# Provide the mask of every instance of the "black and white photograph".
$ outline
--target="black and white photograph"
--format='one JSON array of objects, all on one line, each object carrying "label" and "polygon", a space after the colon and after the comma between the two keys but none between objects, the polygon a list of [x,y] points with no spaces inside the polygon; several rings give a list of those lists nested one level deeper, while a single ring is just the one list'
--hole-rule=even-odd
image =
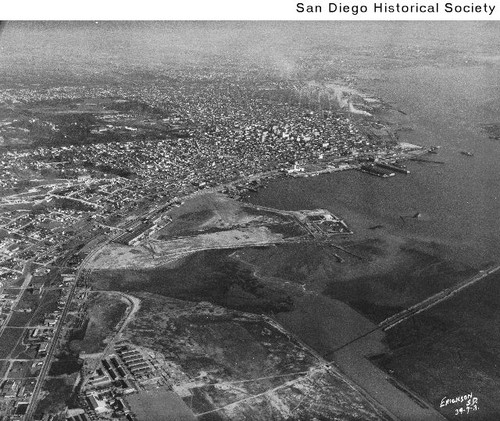
[{"label": "black and white photograph", "polygon": [[[299,20],[155,20],[112,20],[17,20],[0,22],[0,421],[500,421],[500,25],[493,2],[448,6],[472,19],[490,13],[492,20],[411,20],[432,13],[432,4],[409,9],[404,19],[388,20],[343,20],[338,16],[353,15],[353,3],[329,3],[329,9],[293,2],[289,6]],[[303,15],[317,13],[341,20],[301,20]]]}]

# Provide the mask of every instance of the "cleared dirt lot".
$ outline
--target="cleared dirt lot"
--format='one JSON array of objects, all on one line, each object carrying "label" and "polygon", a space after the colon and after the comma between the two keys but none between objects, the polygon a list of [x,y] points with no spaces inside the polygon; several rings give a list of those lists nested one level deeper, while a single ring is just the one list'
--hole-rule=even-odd
[{"label": "cleared dirt lot", "polygon": [[171,421],[194,421],[197,419],[189,408],[177,394],[164,389],[156,389],[158,390],[140,392],[140,393],[128,396],[125,400],[129,403],[133,413],[140,420]]}]

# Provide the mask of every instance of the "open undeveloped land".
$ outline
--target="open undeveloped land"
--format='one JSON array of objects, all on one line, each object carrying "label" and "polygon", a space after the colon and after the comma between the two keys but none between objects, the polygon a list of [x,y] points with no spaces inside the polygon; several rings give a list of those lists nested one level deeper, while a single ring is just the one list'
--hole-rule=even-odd
[{"label": "open undeveloped land", "polygon": [[193,196],[177,208],[173,208],[164,215],[156,231],[152,232],[146,239],[133,246],[112,243],[103,248],[88,264],[88,268],[94,269],[115,268],[145,268],[161,266],[198,251],[263,246],[282,243],[291,238],[300,238],[309,234],[299,221],[304,220],[305,216],[298,212],[286,212],[261,209],[240,203],[219,193],[207,193]]},{"label": "open undeveloped land", "polygon": [[123,318],[127,309],[127,303],[116,294],[106,293],[93,293],[90,297],[86,305],[86,317],[82,324],[82,328],[71,336],[71,348],[80,352],[90,354],[103,351],[106,346],[106,341],[113,333],[120,320]]},{"label": "open undeveloped land", "polygon": [[229,310],[203,302],[198,304],[139,292],[141,307],[134,320],[125,331],[125,336],[137,345],[162,354],[172,369],[172,385],[199,419],[208,420],[271,419],[281,420],[324,419],[368,420],[385,419],[365,398],[332,367],[272,321],[266,317]]},{"label": "open undeveloped land", "polygon": [[[164,225],[149,238],[134,246],[110,243],[88,264],[92,271],[89,280],[96,289],[126,292],[142,299],[140,312],[125,332],[134,343],[153,349],[171,359],[191,382],[181,394],[194,413],[205,419],[283,419],[287,417],[331,419],[346,411],[342,399],[330,401],[332,382],[346,382],[332,369],[327,369],[321,361],[300,361],[300,352],[313,357],[306,348],[294,351],[293,338],[281,349],[280,335],[263,338],[264,329],[274,332],[261,314],[269,315],[321,355],[335,361],[335,351],[376,329],[380,321],[471,275],[475,271],[464,265],[437,257],[431,244],[407,240],[382,231],[370,231],[369,235],[336,237],[323,244],[311,240],[295,213],[275,211],[237,202],[219,194],[200,194],[169,211]],[[389,351],[379,331],[355,351],[362,358]],[[350,405],[363,411],[374,411],[361,396],[344,398]],[[375,372],[377,379],[389,392],[397,388]],[[344,393],[346,389],[338,384],[332,388]],[[403,405],[415,405],[410,397]],[[365,414],[354,419],[371,419]],[[296,241],[288,241],[290,231]]]},{"label": "open undeveloped land", "polygon": [[267,227],[253,227],[245,229],[235,229],[209,234],[201,234],[194,237],[187,237],[161,242],[150,243],[146,246],[140,245],[133,247],[116,244],[110,244],[94,258],[89,267],[93,269],[104,269],[111,266],[118,269],[157,267],[198,251],[218,249],[228,249],[241,247],[265,245],[283,242],[283,237],[279,234],[273,234]]}]

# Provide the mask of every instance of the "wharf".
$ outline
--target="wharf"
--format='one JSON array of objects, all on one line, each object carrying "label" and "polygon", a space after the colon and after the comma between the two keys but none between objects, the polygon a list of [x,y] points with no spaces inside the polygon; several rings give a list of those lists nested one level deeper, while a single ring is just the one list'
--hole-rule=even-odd
[{"label": "wharf", "polygon": [[395,173],[393,172],[387,172],[379,169],[374,166],[376,165],[368,165],[364,164],[366,165],[361,165],[359,169],[362,173],[363,172],[379,177],[385,178],[390,177],[395,175]]},{"label": "wharf", "polygon": [[410,160],[420,162],[432,163],[437,164],[445,164],[445,162],[443,161],[439,161],[426,159],[420,158],[410,158]]},{"label": "wharf", "polygon": [[376,165],[382,168],[394,171],[405,174],[410,174],[410,171],[403,167],[394,163],[382,162],[376,162]]}]

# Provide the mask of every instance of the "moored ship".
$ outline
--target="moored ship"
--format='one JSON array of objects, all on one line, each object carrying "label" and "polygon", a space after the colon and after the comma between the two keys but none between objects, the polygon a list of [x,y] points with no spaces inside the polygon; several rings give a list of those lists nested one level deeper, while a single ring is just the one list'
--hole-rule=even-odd
[{"label": "moored ship", "polygon": [[396,174],[393,172],[388,172],[379,168],[378,168],[373,164],[364,164],[360,166],[359,170],[368,174],[384,178],[393,176]]}]

